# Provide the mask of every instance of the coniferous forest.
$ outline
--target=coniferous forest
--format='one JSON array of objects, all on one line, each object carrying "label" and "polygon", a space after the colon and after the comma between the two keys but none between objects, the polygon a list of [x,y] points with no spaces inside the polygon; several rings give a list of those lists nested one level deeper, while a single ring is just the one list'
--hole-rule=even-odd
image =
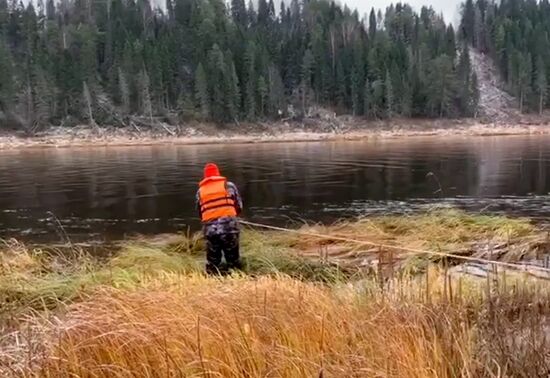
[{"label": "coniferous forest", "polygon": [[[529,65],[537,67],[550,60],[548,47],[529,56],[530,47],[539,43],[538,29],[550,27],[546,19],[509,21],[505,16],[515,17],[515,8],[508,5],[503,8],[492,5],[493,13],[482,9],[482,0],[474,7],[472,24],[469,5],[459,33],[431,8],[424,7],[417,13],[407,4],[398,4],[364,15],[328,0],[291,0],[276,5],[273,0],[260,0],[254,4],[239,0],[169,0],[160,8],[148,0],[37,0],[28,4],[17,0],[0,0],[0,126],[34,131],[49,125],[127,125],[129,119],[160,120],[173,124],[192,120],[211,121],[221,124],[258,121],[305,116],[313,106],[370,119],[400,117],[461,117],[474,115],[479,97],[477,79],[471,67],[467,43],[493,51],[513,86],[518,85],[526,103],[534,102],[539,82],[518,68]],[[516,0],[520,9],[538,6]],[[496,25],[498,33],[495,38],[487,32]],[[523,33],[529,33],[529,41],[523,44]],[[483,29],[483,42],[479,40],[479,28]],[[513,46],[512,58],[507,48]]]},{"label": "coniferous forest", "polygon": [[460,27],[462,39],[479,50],[491,56],[501,75],[506,85],[506,89],[517,98],[519,110],[523,112],[534,111],[541,113],[548,107],[548,85],[550,78],[550,2],[546,0],[504,0],[497,2],[486,0],[467,0],[463,6],[463,14]]}]

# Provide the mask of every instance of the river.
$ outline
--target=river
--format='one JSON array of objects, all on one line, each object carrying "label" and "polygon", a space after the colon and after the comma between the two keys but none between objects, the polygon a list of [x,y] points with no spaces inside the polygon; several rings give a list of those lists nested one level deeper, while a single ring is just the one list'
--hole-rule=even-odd
[{"label": "river", "polygon": [[199,228],[194,201],[204,162],[212,161],[219,163],[223,173],[238,185],[244,198],[246,219],[274,224],[283,224],[301,220],[327,222],[344,217],[363,215],[410,212],[440,204],[493,213],[504,213],[542,218],[550,216],[549,196],[550,186],[550,136],[454,137],[390,138],[366,141],[292,143],[121,147],[0,150],[0,236],[35,241],[111,241],[137,233],[152,234]]}]

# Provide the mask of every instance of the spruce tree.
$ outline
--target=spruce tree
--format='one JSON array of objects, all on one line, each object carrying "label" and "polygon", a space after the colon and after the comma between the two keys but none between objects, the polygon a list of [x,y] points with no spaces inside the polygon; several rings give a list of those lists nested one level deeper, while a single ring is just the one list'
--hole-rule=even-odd
[{"label": "spruce tree", "polygon": [[285,90],[283,82],[280,74],[276,66],[272,64],[269,68],[268,73],[268,112],[271,117],[278,117],[282,115],[285,110]]},{"label": "spruce tree", "polygon": [[370,84],[368,78],[365,81],[363,91],[363,107],[364,115],[368,117],[372,117],[371,100],[371,91]]},{"label": "spruce tree", "polygon": [[230,87],[227,69],[222,51],[216,43],[208,54],[208,66],[207,75],[209,83],[210,104],[209,108],[211,117],[218,122],[227,120],[226,106],[227,102],[226,98]]},{"label": "spruce tree", "polygon": [[151,97],[150,80],[147,72],[144,68],[139,75],[139,95],[140,113],[143,115],[149,117],[151,120],[153,116],[153,107]]},{"label": "spruce tree", "polygon": [[464,41],[473,46],[474,46],[475,42],[474,32],[475,30],[475,8],[473,0],[467,0],[462,6],[462,18],[460,26],[461,35]]},{"label": "spruce tree", "polygon": [[239,86],[239,81],[234,62],[230,58],[226,58],[226,71],[225,75],[226,79],[226,93],[225,97],[226,103],[226,110],[230,120],[237,121],[240,117],[240,110],[241,98]]},{"label": "spruce tree", "polygon": [[518,54],[518,64],[517,68],[518,72],[518,85],[517,85],[519,105],[520,112],[523,113],[526,101],[530,93],[530,85],[532,78],[532,64],[531,53],[525,54]]},{"label": "spruce tree", "polygon": [[245,0],[231,0],[231,13],[234,21],[243,31],[246,30],[248,23],[248,18],[247,11],[245,3]]},{"label": "spruce tree", "polygon": [[124,73],[120,67],[118,70],[118,78],[120,102],[122,113],[125,115],[129,115],[131,108],[131,104],[130,89],[128,81]]},{"label": "spruce tree", "polygon": [[355,116],[362,114],[363,108],[361,101],[361,90],[363,89],[361,86],[361,81],[358,74],[356,69],[353,67],[351,75],[351,88],[352,110],[352,114]]},{"label": "spruce tree", "polygon": [[477,75],[474,71],[472,75],[470,82],[470,114],[468,115],[474,116],[478,115],[477,114],[477,110],[479,105],[480,97],[480,93]]},{"label": "spruce tree", "polygon": [[443,55],[433,60],[431,64],[430,71],[428,75],[429,84],[428,89],[428,105],[432,116],[437,116],[441,118],[445,116],[452,116],[452,101],[454,97],[455,85],[455,77],[453,71],[453,67],[452,60],[447,55]]},{"label": "spruce tree", "polygon": [[259,113],[263,118],[266,114],[266,107],[268,95],[268,89],[266,81],[264,77],[260,76],[258,80],[258,88],[257,88],[259,100]]},{"label": "spruce tree", "polygon": [[459,95],[460,107],[462,114],[466,115],[470,115],[475,111],[472,109],[471,92],[471,79],[472,73],[469,49],[468,45],[464,42],[463,47],[461,52],[457,69],[457,78],[459,90]]},{"label": "spruce tree", "polygon": [[375,10],[376,9],[372,8],[369,17],[369,36],[372,40],[375,37],[377,29],[377,23]]},{"label": "spruce tree", "polygon": [[210,101],[208,87],[208,83],[205,70],[202,64],[203,63],[199,63],[195,75],[195,98],[198,104],[199,108],[199,112],[202,119],[205,120],[209,119],[210,115]]},{"label": "spruce tree", "polygon": [[379,118],[383,117],[385,113],[384,110],[384,106],[386,87],[385,89],[384,81],[380,79],[373,81],[372,85],[371,98],[370,105],[372,118]]},{"label": "spruce tree", "polygon": [[0,109],[4,114],[9,113],[12,102],[15,96],[14,69],[11,54],[7,47],[0,37]]},{"label": "spruce tree", "polygon": [[386,108],[386,117],[390,118],[393,117],[394,113],[394,95],[393,86],[389,72],[390,71],[386,71],[386,73],[384,85],[384,97]]},{"label": "spruce tree", "polygon": [[314,66],[314,59],[313,55],[309,49],[305,53],[302,64],[301,82],[302,82],[301,88],[302,96],[302,113],[306,114],[309,101],[309,94],[312,88],[312,77]]},{"label": "spruce tree", "polygon": [[46,16],[47,20],[51,21],[55,20],[56,14],[56,9],[54,0],[47,0],[46,9]]},{"label": "spruce tree", "polygon": [[543,59],[540,55],[537,60],[536,69],[536,87],[539,99],[538,103],[539,107],[539,114],[542,115],[548,91],[547,74],[545,64]]},{"label": "spruce tree", "polygon": [[347,96],[347,86],[344,68],[342,62],[339,60],[337,64],[336,75],[336,105],[340,110],[346,108]]}]

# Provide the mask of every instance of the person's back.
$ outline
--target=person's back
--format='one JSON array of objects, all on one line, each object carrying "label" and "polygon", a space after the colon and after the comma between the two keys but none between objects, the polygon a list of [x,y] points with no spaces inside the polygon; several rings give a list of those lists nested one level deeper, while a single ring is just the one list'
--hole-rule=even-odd
[{"label": "person's back", "polygon": [[207,247],[207,260],[206,269],[208,273],[220,273],[222,255],[225,255],[228,270],[241,268],[239,246],[239,225],[237,217],[242,212],[242,201],[236,185],[230,182],[220,174],[218,167],[212,163],[205,165],[204,178],[199,184],[199,189],[197,193],[197,206],[203,225],[203,231]]}]

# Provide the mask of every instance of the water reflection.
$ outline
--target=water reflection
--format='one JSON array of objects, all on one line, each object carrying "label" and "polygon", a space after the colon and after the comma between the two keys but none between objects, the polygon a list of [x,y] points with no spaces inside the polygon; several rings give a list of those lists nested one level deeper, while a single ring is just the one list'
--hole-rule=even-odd
[{"label": "water reflection", "polygon": [[550,213],[546,206],[549,183],[547,179],[550,142],[549,136],[523,136],[519,137],[441,138],[415,138],[404,140],[380,140],[357,142],[198,146],[170,146],[114,148],[38,149],[0,152],[0,224],[2,236],[15,236],[34,239],[59,239],[59,223],[72,239],[104,239],[119,238],[128,233],[158,233],[198,225],[193,202],[197,182],[200,178],[203,164],[208,161],[218,161],[224,173],[239,185],[246,203],[247,216],[255,220],[282,223],[288,221],[288,217],[327,221],[347,215],[380,211],[409,211],[419,203],[450,202],[465,208],[491,200],[500,210],[547,217]]}]

